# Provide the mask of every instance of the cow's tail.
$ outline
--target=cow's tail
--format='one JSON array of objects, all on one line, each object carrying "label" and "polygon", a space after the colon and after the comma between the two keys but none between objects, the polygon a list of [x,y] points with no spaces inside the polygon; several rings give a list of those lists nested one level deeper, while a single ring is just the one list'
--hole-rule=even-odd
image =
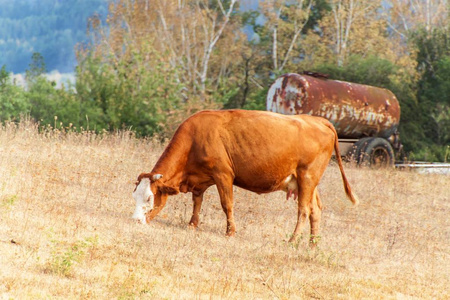
[{"label": "cow's tail", "polygon": [[344,188],[347,196],[351,202],[356,206],[359,202],[358,198],[352,192],[351,188],[344,171],[342,160],[339,149],[338,136],[334,126],[328,121],[324,123],[333,131],[335,139],[334,146],[335,153],[336,157],[344,184]]}]

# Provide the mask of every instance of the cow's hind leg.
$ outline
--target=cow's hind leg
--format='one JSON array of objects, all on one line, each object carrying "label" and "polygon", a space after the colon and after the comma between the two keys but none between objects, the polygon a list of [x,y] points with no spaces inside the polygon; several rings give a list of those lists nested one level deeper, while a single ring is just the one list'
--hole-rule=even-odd
[{"label": "cow's hind leg", "polygon": [[236,229],[234,220],[233,209],[233,179],[223,174],[217,178],[215,178],[215,182],[217,187],[220,198],[222,208],[226,215],[227,219],[227,225],[226,236],[234,236]]},{"label": "cow's hind leg", "polygon": [[314,193],[311,205],[311,213],[309,217],[311,226],[310,245],[311,247],[315,247],[319,241],[320,240],[320,236],[319,234],[320,228],[321,214],[322,206],[317,188],[316,188],[314,192]]},{"label": "cow's hind leg", "polygon": [[298,175],[297,179],[298,187],[298,217],[296,226],[291,238],[290,238],[289,242],[295,242],[298,238],[307,221],[310,217],[311,213],[314,213],[314,217],[318,216],[316,212],[313,208],[312,203],[317,203],[315,198],[316,194],[316,188],[318,184],[320,177],[317,173],[317,170],[314,169],[314,166],[309,166],[313,168],[308,169],[304,169],[298,170]]},{"label": "cow's hind leg", "polygon": [[194,228],[198,227],[199,221],[199,215],[201,208],[201,207],[203,200],[203,192],[199,194],[192,193],[193,205],[193,212],[189,225],[194,227]]},{"label": "cow's hind leg", "polygon": [[313,196],[314,189],[307,187],[299,187],[298,210],[298,214],[297,223],[294,231],[289,241],[290,242],[295,242],[298,238],[308,219],[311,213],[310,201]]}]

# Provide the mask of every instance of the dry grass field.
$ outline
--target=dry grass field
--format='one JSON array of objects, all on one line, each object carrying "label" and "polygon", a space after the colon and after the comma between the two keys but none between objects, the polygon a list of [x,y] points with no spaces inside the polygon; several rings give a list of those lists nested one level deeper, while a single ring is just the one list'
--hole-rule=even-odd
[{"label": "dry grass field", "polygon": [[258,195],[239,189],[235,190],[235,213],[237,233],[233,238],[224,237],[226,222],[215,187],[208,190],[202,210],[199,230],[192,230],[187,226],[192,208],[190,194],[182,194],[169,198],[168,205],[150,225],[141,225],[130,220],[135,206],[131,195],[137,175],[143,171],[150,171],[163,149],[152,140],[139,140],[127,133],[97,135],[86,132],[81,134],[49,130],[39,134],[36,125],[24,123],[17,125],[8,124],[0,129],[0,294],[2,299],[82,298],[105,299],[413,299],[450,299],[450,175],[422,175],[405,171],[360,169],[346,166],[346,171],[354,191],[362,202],[354,208],[346,198],[338,169],[332,162],[319,185],[324,208],[321,238],[318,248],[311,250],[308,246],[308,233],[306,229],[300,243],[292,244],[285,242],[295,227],[296,204],[292,199],[286,202],[284,193]]}]

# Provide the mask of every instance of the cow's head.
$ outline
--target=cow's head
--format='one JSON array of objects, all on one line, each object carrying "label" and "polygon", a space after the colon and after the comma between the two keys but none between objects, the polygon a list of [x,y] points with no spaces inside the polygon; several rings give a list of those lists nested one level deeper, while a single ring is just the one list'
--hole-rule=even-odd
[{"label": "cow's head", "polygon": [[132,218],[137,220],[141,223],[145,224],[147,222],[146,218],[146,214],[151,211],[155,209],[154,213],[159,212],[165,204],[165,199],[166,201],[168,195],[176,194],[178,191],[163,184],[160,179],[164,176],[162,174],[142,173],[138,178],[136,182],[136,186],[133,192],[133,197],[136,202],[136,206],[135,211]]},{"label": "cow's head", "polygon": [[137,220],[142,223],[146,223],[145,215],[147,211],[153,209],[154,205],[154,193],[151,189],[151,182],[158,180],[163,176],[159,174],[149,177],[139,176],[139,177],[136,183],[136,186],[133,192],[133,197],[136,202],[136,206],[135,211],[132,218]]}]

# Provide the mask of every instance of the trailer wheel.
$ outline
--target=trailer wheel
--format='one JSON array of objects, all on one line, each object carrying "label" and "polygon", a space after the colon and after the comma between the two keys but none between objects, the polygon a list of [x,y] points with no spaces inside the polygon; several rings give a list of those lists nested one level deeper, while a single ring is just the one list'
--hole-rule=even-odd
[{"label": "trailer wheel", "polygon": [[361,159],[362,149],[366,148],[368,141],[372,139],[371,137],[360,138],[356,143],[354,143],[351,149],[347,155],[347,159],[350,161],[355,162],[358,166],[360,163]]},{"label": "trailer wheel", "polygon": [[366,166],[365,165],[377,168],[382,167],[389,167],[393,166],[394,162],[394,151],[392,147],[388,141],[382,138],[374,137],[370,138],[363,138],[357,148],[357,161],[358,165],[362,166]]}]

